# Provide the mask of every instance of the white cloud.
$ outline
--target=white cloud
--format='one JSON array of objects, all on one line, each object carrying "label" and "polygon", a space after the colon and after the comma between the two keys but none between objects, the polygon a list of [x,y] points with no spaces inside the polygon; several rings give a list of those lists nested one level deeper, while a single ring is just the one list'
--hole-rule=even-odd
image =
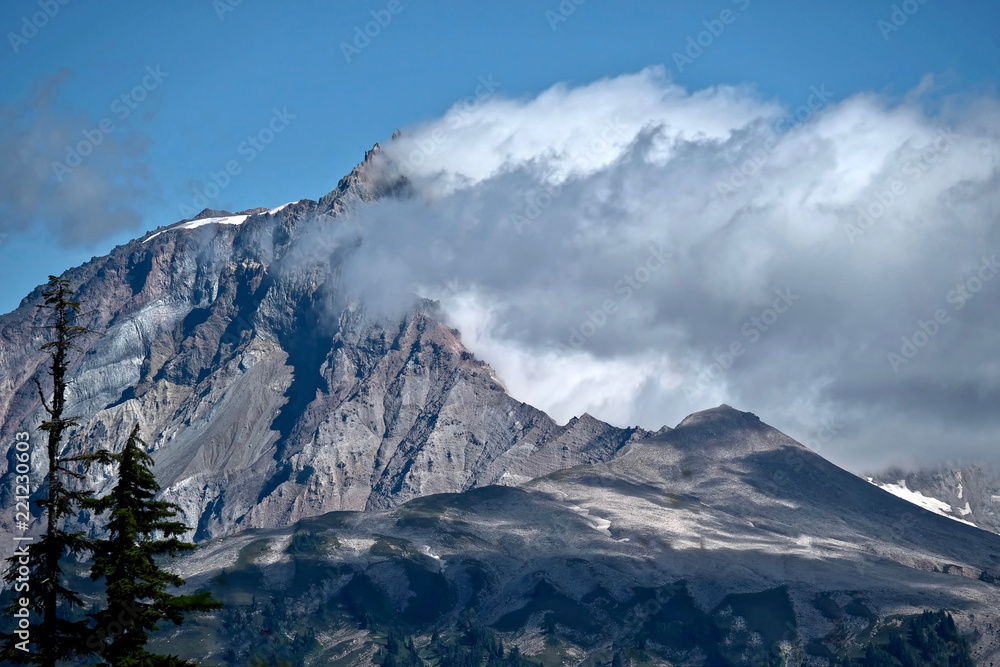
[{"label": "white cloud", "polygon": [[568,350],[531,351],[511,341],[495,337],[493,332],[502,327],[497,321],[498,314],[488,299],[483,299],[473,292],[465,292],[446,300],[452,321],[462,334],[464,344],[490,363],[508,390],[519,399],[536,406],[544,405],[547,412],[561,424],[584,413],[599,414],[606,420],[627,425],[635,416],[635,405],[650,386],[678,384],[683,378],[672,373],[668,355],[641,355],[635,358],[599,358],[583,350]]},{"label": "white cloud", "polygon": [[[924,112],[919,91],[896,103],[867,94],[827,103],[806,122],[780,123],[788,111],[747,89],[722,87],[691,93],[671,83],[659,68],[576,88],[557,86],[530,100],[494,99],[409,130],[385,148],[390,166],[408,173],[417,196],[405,201],[389,200],[357,210],[353,222],[366,240],[345,267],[345,284],[376,306],[401,306],[398,295],[411,290],[440,299],[473,351],[492,364],[513,394],[563,419],[586,411],[620,425],[671,426],[691,412],[724,402],[747,410],[807,441],[825,417],[845,422],[823,453],[852,468],[991,452],[1000,423],[995,357],[1000,346],[1000,279],[987,283],[958,310],[947,295],[998,248],[1000,105],[987,97],[934,116]],[[951,320],[896,373],[886,357],[940,308]],[[943,448],[939,433],[951,434]]]}]

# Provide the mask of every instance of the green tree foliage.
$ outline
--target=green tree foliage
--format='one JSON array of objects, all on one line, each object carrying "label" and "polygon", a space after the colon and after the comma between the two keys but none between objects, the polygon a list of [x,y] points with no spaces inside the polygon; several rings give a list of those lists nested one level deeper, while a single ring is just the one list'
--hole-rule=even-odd
[{"label": "green tree foliage", "polygon": [[967,640],[960,635],[952,617],[945,612],[924,611],[921,615],[910,618],[901,627],[890,631],[887,644],[869,643],[865,648],[864,655],[859,658],[843,657],[840,662],[841,667],[922,667],[926,665],[934,665],[940,667],[973,667],[974,663],[971,657]]},{"label": "green tree foliage", "polygon": [[438,636],[421,652],[417,652],[412,639],[404,640],[398,630],[389,630],[386,648],[382,652],[384,659],[381,667],[416,667],[429,664],[439,667],[539,667],[539,663],[522,656],[516,645],[507,650],[500,638],[488,628],[473,620],[459,623],[458,633],[448,641]]},{"label": "green tree foliage", "polygon": [[249,664],[252,667],[294,667],[294,663],[282,659],[278,659],[275,661],[271,661],[263,657],[254,656],[251,660]]},{"label": "green tree foliage", "polygon": [[[41,621],[29,623],[28,630],[36,649],[29,653],[16,649],[19,638],[16,634],[5,635],[0,658],[15,664],[31,664],[54,667],[58,660],[89,654],[84,642],[88,632],[86,619],[71,620],[71,609],[83,605],[79,594],[69,588],[60,561],[68,555],[83,554],[92,547],[82,531],[68,533],[62,529],[65,517],[75,514],[76,507],[93,493],[71,489],[66,484],[67,478],[83,479],[83,473],[66,465],[80,462],[81,457],[65,457],[63,440],[67,430],[77,425],[78,417],[65,415],[67,378],[71,352],[82,351],[74,341],[91,331],[74,323],[80,311],[80,303],[72,299],[75,293],[66,279],[50,276],[47,288],[43,293],[44,301],[38,308],[51,311],[49,324],[43,327],[53,332],[53,339],[40,347],[51,359],[49,371],[53,384],[51,400],[47,400],[41,384],[35,380],[41,403],[49,418],[39,426],[47,435],[48,472],[45,481],[45,496],[35,501],[46,516],[46,532],[27,547],[28,590],[17,594],[28,599],[31,614],[41,616]],[[3,578],[10,585],[18,578],[19,554],[7,560],[11,565]],[[16,608],[13,602],[5,611],[12,614]]]},{"label": "green tree foliage", "polygon": [[288,553],[293,554],[308,554],[316,552],[322,549],[326,542],[325,538],[321,535],[313,531],[307,532],[295,532],[288,548]]},{"label": "green tree foliage", "polygon": [[179,587],[185,583],[182,578],[159,567],[156,562],[157,556],[195,550],[195,545],[181,541],[178,537],[190,529],[182,522],[172,520],[180,509],[176,504],[153,500],[160,488],[151,470],[153,459],[145,452],[137,424],[133,429],[123,450],[117,454],[92,455],[92,460],[110,461],[118,464],[118,481],[109,495],[96,499],[85,499],[82,505],[98,513],[109,513],[109,538],[95,542],[91,579],[105,578],[107,592],[107,607],[92,615],[97,626],[88,639],[88,648],[95,649],[111,667],[194,667],[194,664],[175,657],[152,654],[145,650],[151,632],[159,629],[158,623],[165,618],[180,626],[187,612],[207,611],[222,608],[207,591],[175,596],[167,592],[167,586]]},{"label": "green tree foliage", "polygon": [[306,664],[306,658],[319,647],[314,626],[324,624],[318,612],[302,614],[289,607],[293,598],[276,598],[259,602],[255,596],[250,605],[228,604],[220,614],[224,634],[228,639],[228,645],[223,652],[225,664],[242,667],[248,664],[285,665],[289,667],[301,667]]},{"label": "green tree foliage", "polygon": [[415,648],[411,637],[408,641],[398,629],[393,628],[388,631],[385,647],[379,651],[379,655],[382,667],[424,667],[424,663]]}]

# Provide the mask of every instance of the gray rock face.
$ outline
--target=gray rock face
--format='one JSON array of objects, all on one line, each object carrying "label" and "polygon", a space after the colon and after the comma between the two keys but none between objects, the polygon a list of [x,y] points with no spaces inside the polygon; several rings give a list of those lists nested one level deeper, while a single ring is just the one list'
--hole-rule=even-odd
[{"label": "gray rock face", "polygon": [[[135,421],[152,450],[164,498],[179,504],[196,541],[249,528],[270,528],[334,510],[389,508],[422,494],[460,491],[490,484],[512,485],[567,466],[606,460],[643,430],[613,428],[586,415],[561,427],[540,411],[509,397],[491,369],[464,349],[457,335],[438,320],[433,303],[420,304],[402,321],[376,321],[340,296],[337,267],[348,249],[334,249],[321,265],[304,266],[294,254],[296,239],[318,225],[337,226],[348,207],[402,189],[406,185],[385,183],[372,166],[377,148],[320,203],[304,200],[273,213],[253,208],[241,225],[209,223],[195,228],[172,228],[130,243],[67,273],[86,308],[81,324],[104,334],[84,340],[85,351],[73,368],[68,410],[83,417],[68,443],[69,449],[120,448]],[[33,483],[37,488],[46,467],[39,424],[44,417],[31,377],[45,381],[42,321],[34,306],[42,296],[37,289],[14,312],[0,318],[0,436],[9,443],[20,429],[33,433]],[[0,463],[2,494],[12,494],[11,457]],[[108,483],[107,470],[92,471],[98,488]],[[204,211],[200,218],[231,216],[225,211]]]},{"label": "gray rock face", "polygon": [[335,189],[320,199],[318,206],[321,211],[336,214],[342,213],[353,205],[362,202],[371,202],[384,197],[406,193],[409,188],[408,182],[402,179],[394,179],[375,165],[382,152],[380,145],[376,143],[371,150],[366,152],[363,162],[341,179]]}]

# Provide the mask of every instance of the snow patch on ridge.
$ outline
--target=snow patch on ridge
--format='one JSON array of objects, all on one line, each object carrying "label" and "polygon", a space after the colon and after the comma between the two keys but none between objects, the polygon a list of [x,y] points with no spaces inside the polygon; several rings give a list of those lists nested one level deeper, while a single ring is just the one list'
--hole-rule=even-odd
[{"label": "snow patch on ridge", "polygon": [[180,229],[191,229],[210,224],[240,225],[250,217],[248,214],[230,216],[205,218],[193,220],[174,226],[150,236],[144,243],[148,242],[165,232]]},{"label": "snow patch on ridge", "polygon": [[268,210],[268,214],[274,215],[296,202],[289,202],[281,206],[274,208]]},{"label": "snow patch on ridge", "polygon": [[[911,503],[930,511],[968,525],[976,527],[974,523],[957,517],[951,514],[955,510],[947,503],[935,498],[924,495],[918,491],[907,489],[905,480],[899,480],[897,484],[882,484],[874,482],[871,478],[867,478],[869,482],[890,493]],[[972,512],[967,501],[965,508],[958,511],[964,516]]]}]

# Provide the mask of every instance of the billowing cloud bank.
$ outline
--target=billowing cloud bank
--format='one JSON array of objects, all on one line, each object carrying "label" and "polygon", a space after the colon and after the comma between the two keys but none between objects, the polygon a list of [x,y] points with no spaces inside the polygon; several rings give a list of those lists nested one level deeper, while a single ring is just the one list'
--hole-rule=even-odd
[{"label": "billowing cloud bank", "polygon": [[401,170],[413,183],[416,197],[362,208],[354,221],[366,239],[347,267],[347,280],[371,302],[393,308],[392,296],[409,291],[440,299],[470,348],[494,366],[513,394],[563,420],[585,411],[617,424],[671,425],[689,413],[724,402],[749,410],[851,469],[994,455],[1000,432],[1000,265],[1000,225],[1000,105],[992,98],[974,99],[930,113],[920,91],[897,103],[863,93],[835,103],[824,86],[806,92],[801,107],[786,109],[746,89],[722,87],[691,93],[671,83],[658,67],[574,89],[559,85],[528,101],[492,97],[458,106],[443,118],[408,130],[386,147],[387,169]]}]

